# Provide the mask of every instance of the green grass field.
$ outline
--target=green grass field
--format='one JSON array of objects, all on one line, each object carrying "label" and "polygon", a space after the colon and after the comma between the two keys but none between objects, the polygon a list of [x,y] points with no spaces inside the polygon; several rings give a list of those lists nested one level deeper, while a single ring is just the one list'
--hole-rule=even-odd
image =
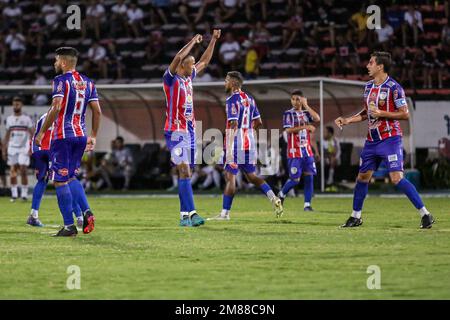
[{"label": "green grass field", "polygon": [[[48,235],[57,228],[35,228],[25,225],[30,203],[10,203],[8,198],[0,198],[0,299],[450,299],[450,202],[450,198],[429,198],[425,202],[438,221],[431,230],[419,230],[420,217],[407,199],[390,199],[374,197],[366,199],[363,226],[356,229],[338,229],[350,213],[352,199],[315,198],[313,203],[316,213],[303,213],[302,198],[288,199],[285,203],[285,215],[277,220],[272,212],[270,203],[262,196],[236,196],[230,222],[208,222],[200,228],[178,228],[178,198],[118,199],[90,198],[97,219],[96,230],[90,235],[79,234],[76,238],[53,238]],[[45,198],[42,204],[40,215],[43,222],[49,224],[62,224],[55,198]],[[219,213],[222,198],[196,197],[198,211],[206,217]],[[381,290],[369,290],[366,285],[368,265],[378,265],[381,270]],[[79,265],[81,272],[81,290],[66,289],[67,269],[71,265]]]}]

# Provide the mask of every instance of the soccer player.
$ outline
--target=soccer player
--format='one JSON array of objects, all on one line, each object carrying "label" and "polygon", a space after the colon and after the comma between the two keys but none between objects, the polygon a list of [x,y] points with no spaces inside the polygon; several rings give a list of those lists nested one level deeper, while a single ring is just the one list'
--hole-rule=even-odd
[{"label": "soccer player", "polygon": [[22,200],[26,201],[28,197],[28,185],[27,168],[30,164],[30,158],[29,154],[30,148],[30,139],[34,132],[33,129],[33,123],[30,117],[22,112],[23,100],[17,96],[12,100],[14,114],[7,117],[6,124],[7,131],[3,148],[3,157],[7,159],[7,163],[10,167],[11,200],[13,203],[18,197],[17,175],[20,174],[21,178],[21,196]]},{"label": "soccer player", "polygon": [[369,76],[374,79],[366,83],[364,94],[364,109],[357,114],[347,118],[339,117],[334,121],[339,128],[349,124],[368,120],[368,135],[363,149],[360,156],[360,165],[353,196],[353,212],[346,222],[342,227],[357,227],[362,224],[361,213],[364,200],[368,192],[368,185],[373,173],[382,162],[387,166],[391,180],[409,199],[418,210],[421,217],[421,223],[420,228],[431,228],[434,220],[424,205],[415,187],[403,175],[403,156],[402,135],[399,120],[406,120],[410,117],[403,88],[392,78],[388,74],[391,63],[391,55],[386,52],[373,52],[367,66]]},{"label": "soccer player", "polygon": [[223,207],[221,213],[217,216],[209,219],[212,220],[230,220],[230,212],[234,195],[236,191],[236,176],[239,170],[243,171],[249,182],[260,188],[272,203],[277,217],[281,217],[283,213],[282,201],[276,196],[266,181],[260,178],[255,174],[257,155],[257,150],[254,131],[262,126],[261,117],[253,97],[241,90],[243,82],[243,77],[239,71],[229,71],[225,79],[225,86],[226,92],[231,95],[226,99],[226,107],[227,121],[226,128],[225,165],[224,167],[226,184],[223,197]]},{"label": "soccer player", "polygon": [[[31,211],[26,223],[32,226],[42,227],[44,226],[39,219],[39,210],[42,198],[48,182],[49,176],[50,148],[53,126],[51,127],[45,132],[40,145],[36,145],[35,140],[48,113],[43,114],[37,122],[34,135],[31,144],[32,157],[34,161],[34,166],[37,182],[34,188],[33,193]],[[80,207],[74,200],[73,206],[74,212],[77,219],[77,224],[81,229],[83,225],[83,218]]]},{"label": "soccer player", "polygon": [[[50,149],[52,178],[57,194],[58,204],[64,220],[64,226],[55,236],[76,236],[78,232],[73,220],[73,201],[77,202],[80,206],[84,215],[83,220],[83,233],[91,233],[94,229],[95,218],[90,208],[83,187],[76,177],[75,172],[80,166],[82,157],[85,149],[89,151],[94,149],[101,116],[101,112],[96,89],[93,82],[87,77],[75,71],[79,51],[71,47],[61,47],[56,50],[55,63],[55,71],[62,74],[55,77],[53,83],[52,104],[35,140],[36,145],[41,146],[45,132],[53,125],[52,143]],[[91,134],[87,138],[85,122],[85,113],[88,106],[92,109],[92,125]]]},{"label": "soccer player", "polygon": [[302,173],[304,178],[304,211],[313,211],[311,204],[314,184],[313,177],[317,173],[311,140],[310,133],[315,131],[315,127],[311,123],[320,121],[320,117],[308,104],[307,99],[303,94],[301,90],[294,90],[291,94],[291,102],[292,108],[284,112],[283,119],[283,126],[288,136],[288,146],[287,150],[289,174],[289,178],[278,195],[283,202],[289,191],[299,183]]},{"label": "soccer player", "polygon": [[166,111],[165,134],[166,143],[171,155],[171,163],[176,166],[179,178],[178,185],[178,190],[180,202],[180,226],[184,227],[199,226],[205,223],[204,219],[197,214],[194,203],[192,187],[190,182],[191,170],[195,164],[195,119],[194,114],[192,81],[198,73],[202,71],[209,63],[212,57],[216,41],[220,38],[221,30],[214,30],[210,43],[198,62],[196,64],[194,56],[188,54],[194,46],[202,42],[202,36],[198,34],[193,37],[190,42],[183,47],[176,55],[163,76],[164,90],[166,101]]}]

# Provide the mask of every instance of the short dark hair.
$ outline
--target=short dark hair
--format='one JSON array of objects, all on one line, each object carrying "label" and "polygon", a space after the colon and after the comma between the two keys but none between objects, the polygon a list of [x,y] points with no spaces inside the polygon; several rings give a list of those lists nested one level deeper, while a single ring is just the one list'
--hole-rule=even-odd
[{"label": "short dark hair", "polygon": [[14,96],[12,100],[14,103],[14,101],[18,101],[23,102],[23,99],[19,96]]},{"label": "short dark hair", "polygon": [[381,65],[382,63],[384,70],[384,72],[388,73],[390,69],[391,63],[391,54],[387,52],[381,51],[376,51],[371,54],[371,57],[375,57],[375,60],[377,65]]},{"label": "short dark hair", "polygon": [[326,129],[327,131],[333,135],[334,135],[334,128],[330,126],[327,126]]},{"label": "short dark hair", "polygon": [[296,89],[291,92],[291,96],[292,96],[296,95],[301,96],[303,97],[303,93],[300,89]]},{"label": "short dark hair", "polygon": [[117,136],[116,139],[116,141],[120,141],[122,144],[124,142],[124,138],[121,136]]},{"label": "short dark hair", "polygon": [[227,76],[234,79],[238,81],[240,85],[242,85],[244,81],[244,79],[242,75],[239,71],[231,71],[227,73]]},{"label": "short dark hair", "polygon": [[56,49],[55,53],[56,55],[60,55],[69,56],[77,58],[79,55],[79,54],[78,50],[72,47],[61,47],[57,49]]}]

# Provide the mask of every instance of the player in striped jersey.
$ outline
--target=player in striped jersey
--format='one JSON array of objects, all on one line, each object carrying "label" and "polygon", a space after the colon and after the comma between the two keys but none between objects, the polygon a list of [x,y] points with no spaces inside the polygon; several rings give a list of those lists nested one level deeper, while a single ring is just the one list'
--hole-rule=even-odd
[{"label": "player in striped jersey", "polygon": [[[54,182],[60,210],[64,219],[64,227],[55,235],[60,236],[74,236],[78,233],[72,215],[73,209],[73,201],[79,203],[84,215],[83,233],[93,232],[95,219],[90,209],[83,187],[75,176],[75,170],[80,167],[81,159],[85,149],[92,150],[95,146],[96,138],[100,123],[101,112],[96,89],[93,82],[87,77],[75,71],[79,51],[70,47],[63,47],[56,50],[55,63],[55,71],[62,74],[56,77],[53,82],[52,105],[35,140],[36,145],[41,146],[45,132],[53,125],[52,143],[50,148],[51,158],[51,178]],[[85,113],[88,106],[92,109],[92,124],[91,135],[87,138],[85,123]]]},{"label": "player in striped jersey", "polygon": [[421,228],[430,228],[435,221],[424,205],[415,187],[403,175],[403,156],[402,133],[399,120],[407,120],[409,116],[408,107],[403,88],[392,78],[388,74],[391,63],[391,55],[386,52],[373,52],[367,67],[368,73],[373,79],[366,84],[364,94],[364,109],[357,114],[348,118],[339,117],[334,121],[339,128],[349,124],[368,120],[368,135],[363,149],[360,156],[360,165],[354,193],[352,214],[342,227],[356,227],[362,225],[361,213],[364,200],[368,192],[368,185],[373,173],[382,162],[387,166],[392,183],[405,194],[418,210],[421,217]]},{"label": "player in striped jersey", "polygon": [[310,133],[315,131],[315,127],[311,123],[320,121],[320,116],[307,104],[307,99],[303,94],[301,90],[294,90],[291,94],[291,102],[292,108],[283,113],[283,127],[286,131],[288,135],[288,147],[287,151],[289,171],[289,178],[278,195],[283,201],[290,190],[298,184],[303,173],[304,181],[304,211],[313,211],[311,204],[313,192],[313,176],[317,174],[312,145],[315,149],[317,155],[318,153],[315,147],[315,142],[311,143]]},{"label": "player in striped jersey", "polygon": [[199,226],[204,224],[204,219],[197,214],[194,203],[192,187],[190,182],[191,170],[195,163],[195,124],[192,81],[195,77],[197,73],[201,72],[209,63],[212,57],[216,42],[220,37],[221,30],[214,30],[210,43],[198,62],[196,64],[194,56],[188,54],[194,46],[202,42],[202,36],[198,34],[176,54],[176,55],[163,76],[164,92],[166,100],[166,108],[165,137],[167,146],[171,154],[171,163],[177,167],[179,180],[178,184],[178,188],[180,203],[180,226]]},{"label": "player in striped jersey", "polygon": [[[40,145],[35,144],[36,137],[40,130],[48,113],[44,113],[38,120],[36,124],[35,133],[31,141],[31,150],[37,182],[34,188],[30,215],[28,216],[27,225],[42,227],[43,225],[39,219],[39,212],[40,204],[48,182],[49,178],[50,149],[53,127],[52,126],[45,132]],[[83,225],[83,218],[80,207],[75,201],[72,207],[77,218],[77,224],[81,229]]]},{"label": "player in striped jersey", "polygon": [[227,116],[225,144],[225,163],[224,167],[226,184],[223,197],[223,208],[221,214],[208,220],[230,220],[230,212],[234,195],[236,190],[236,176],[239,170],[243,171],[249,182],[259,187],[272,203],[277,217],[281,217],[283,213],[283,209],[281,201],[274,193],[266,181],[260,178],[255,174],[257,158],[257,148],[255,138],[255,130],[262,126],[261,117],[254,99],[241,89],[243,82],[243,78],[240,72],[232,71],[227,73],[225,81],[225,89],[230,96],[226,99],[226,112]]},{"label": "player in striped jersey", "polygon": [[3,152],[3,158],[7,159],[7,163],[10,167],[11,201],[14,202],[18,197],[17,175],[20,174],[21,178],[21,197],[23,200],[27,200],[28,194],[28,184],[27,169],[30,163],[29,148],[30,150],[30,139],[33,134],[33,123],[30,117],[22,112],[23,100],[17,96],[12,100],[14,114],[7,117],[6,124],[7,131],[5,136],[5,140]]}]

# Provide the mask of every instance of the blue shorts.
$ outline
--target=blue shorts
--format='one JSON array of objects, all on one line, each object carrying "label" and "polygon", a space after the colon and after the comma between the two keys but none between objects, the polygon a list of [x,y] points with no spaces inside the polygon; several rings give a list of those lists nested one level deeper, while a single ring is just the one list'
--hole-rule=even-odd
[{"label": "blue shorts", "polygon": [[379,141],[366,141],[360,156],[360,165],[359,172],[364,173],[370,170],[376,171],[380,164],[383,162],[389,172],[398,171],[403,171],[403,148],[401,136],[395,136]]},{"label": "blue shorts", "polygon": [[195,165],[195,154],[196,150],[195,135],[194,131],[183,132],[179,131],[165,131],[165,136],[166,144],[171,154],[171,165],[178,165],[182,163],[189,164],[192,169]]},{"label": "blue shorts", "polygon": [[290,179],[300,179],[302,173],[312,173],[313,175],[317,174],[315,162],[313,156],[308,156],[310,157],[293,158],[289,158],[288,161],[289,175]]},{"label": "blue shorts", "polygon": [[50,150],[51,156],[51,180],[58,182],[65,182],[75,177],[75,171],[81,166],[81,160],[85,150],[87,142],[87,137],[72,137],[70,138],[60,139],[52,141]]},{"label": "blue shorts", "polygon": [[37,180],[40,181],[48,178],[50,157],[50,151],[48,150],[38,150],[32,154],[32,156],[34,163],[34,167]]},{"label": "blue shorts", "polygon": [[228,172],[232,173],[233,175],[237,175],[238,171],[240,170],[246,173],[252,173],[256,171],[256,154],[253,152],[244,151],[240,152],[234,152],[233,163],[234,164],[226,163],[226,151],[224,155],[224,159],[223,163],[225,163],[224,169]]}]

